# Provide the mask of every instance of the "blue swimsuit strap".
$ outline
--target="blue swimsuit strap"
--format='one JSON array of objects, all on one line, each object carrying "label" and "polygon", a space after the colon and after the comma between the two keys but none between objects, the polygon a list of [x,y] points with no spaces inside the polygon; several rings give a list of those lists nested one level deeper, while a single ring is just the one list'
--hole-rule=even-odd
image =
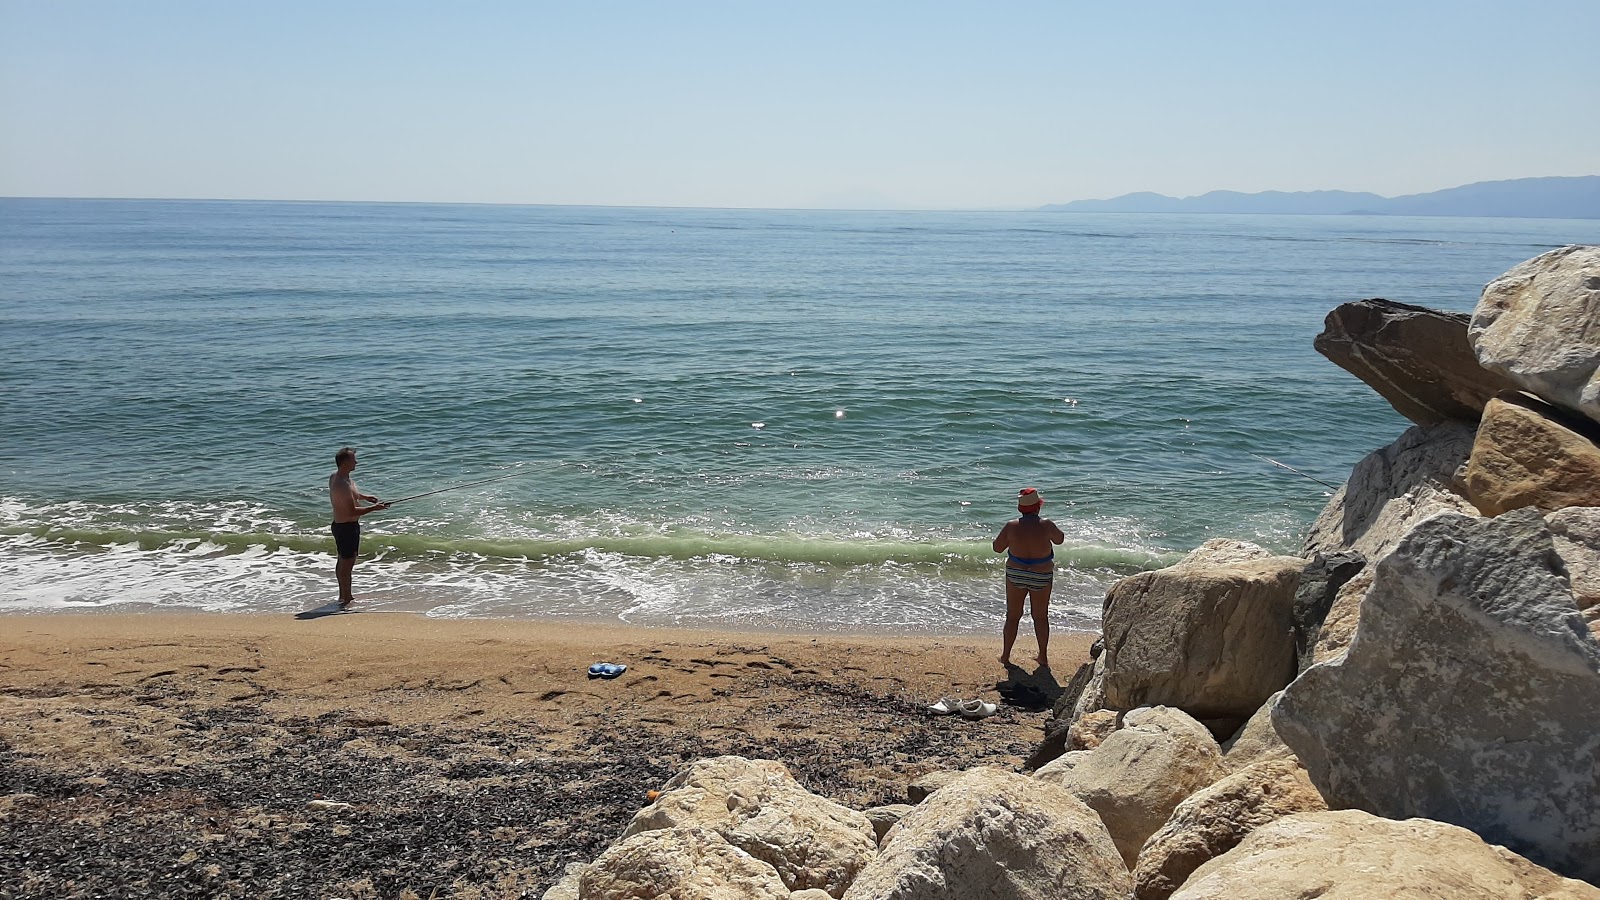
[{"label": "blue swimsuit strap", "polygon": [[[1053,549],[1047,557],[1039,558],[1024,558],[1008,551],[1009,560],[1020,564],[1029,565],[1034,565],[1052,561],[1053,559]],[[1040,520],[1040,514],[1036,513],[1024,514],[1020,517],[1019,521],[1036,521]]]}]

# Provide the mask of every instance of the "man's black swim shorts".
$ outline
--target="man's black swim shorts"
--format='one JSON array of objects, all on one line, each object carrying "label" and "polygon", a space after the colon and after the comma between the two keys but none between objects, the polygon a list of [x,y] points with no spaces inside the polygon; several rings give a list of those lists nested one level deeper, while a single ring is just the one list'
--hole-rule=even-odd
[{"label": "man's black swim shorts", "polygon": [[359,552],[361,528],[359,521],[350,522],[334,522],[331,526],[339,557],[343,559],[355,558]]}]

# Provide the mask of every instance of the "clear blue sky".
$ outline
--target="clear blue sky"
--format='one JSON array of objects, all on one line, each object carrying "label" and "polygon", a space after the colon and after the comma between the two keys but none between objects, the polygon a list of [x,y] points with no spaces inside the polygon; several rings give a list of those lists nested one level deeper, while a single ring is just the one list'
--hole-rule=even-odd
[{"label": "clear blue sky", "polygon": [[1390,196],[1520,176],[1600,174],[1600,0],[1383,2],[761,2],[300,2],[296,0],[0,0],[0,195],[374,200],[736,207],[1016,208],[1144,190],[1182,196],[1213,190],[1369,190]]}]

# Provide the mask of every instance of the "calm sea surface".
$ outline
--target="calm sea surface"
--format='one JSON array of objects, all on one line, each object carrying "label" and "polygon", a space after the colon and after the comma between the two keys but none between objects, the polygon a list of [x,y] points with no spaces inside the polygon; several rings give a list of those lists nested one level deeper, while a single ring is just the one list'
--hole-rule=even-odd
[{"label": "calm sea surface", "polygon": [[1260,453],[1337,484],[1361,455],[1393,439],[1405,425],[1382,400],[1311,350],[1325,314],[1339,302],[1375,296],[1468,312],[1484,283],[1516,263],[1564,243],[1600,243],[1600,221],[990,213],[747,211],[378,204],[0,200],[0,611],[173,608],[289,613],[334,598],[325,480],[339,445],[357,446],[361,489],[389,498],[509,473],[520,477],[413,501],[366,518],[368,558],[355,574],[369,607],[443,616],[618,619],[641,624],[911,633],[995,631],[1002,574],[988,545],[1021,485],[1039,486],[1069,541],[1058,554],[1057,623],[1093,629],[1106,584],[1223,535],[1290,551],[1326,499],[1321,486],[1261,461]]}]

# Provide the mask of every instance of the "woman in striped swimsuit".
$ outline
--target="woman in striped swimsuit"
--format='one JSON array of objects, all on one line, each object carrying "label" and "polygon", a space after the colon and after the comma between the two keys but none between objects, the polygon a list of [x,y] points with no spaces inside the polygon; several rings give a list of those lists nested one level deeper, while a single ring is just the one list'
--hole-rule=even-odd
[{"label": "woman in striped swimsuit", "polygon": [[1049,669],[1047,650],[1049,635],[1048,608],[1053,576],[1053,546],[1064,542],[1064,534],[1053,522],[1040,516],[1044,500],[1035,488],[1025,488],[1018,493],[1017,507],[1022,516],[1007,522],[993,543],[994,552],[1007,552],[1005,591],[1007,607],[1003,636],[1003,649],[999,661],[1006,666],[1011,666],[1010,654],[1016,638],[1025,600],[1031,599],[1031,613],[1038,645],[1037,663],[1040,669]]}]

